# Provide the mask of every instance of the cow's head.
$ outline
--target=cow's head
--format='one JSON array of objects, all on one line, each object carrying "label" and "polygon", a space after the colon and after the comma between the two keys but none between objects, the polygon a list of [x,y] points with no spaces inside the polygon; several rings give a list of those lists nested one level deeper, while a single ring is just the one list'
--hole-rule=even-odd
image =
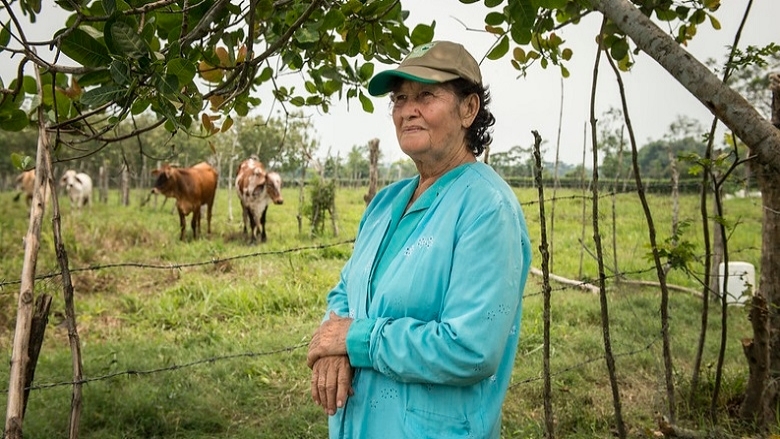
[{"label": "cow's head", "polygon": [[176,175],[176,169],[167,164],[163,164],[160,168],[152,171],[152,175],[156,177],[154,185],[151,192],[155,194],[162,194],[164,195],[170,192],[174,187]]},{"label": "cow's head", "polygon": [[69,190],[73,187],[77,185],[83,186],[83,181],[79,177],[75,170],[67,170],[63,175],[60,180],[59,184]]},{"label": "cow's head", "polygon": [[281,191],[282,185],[282,181],[281,177],[278,173],[274,172],[269,172],[266,177],[267,182],[266,187],[266,191],[272,201],[276,204],[283,204],[283,197]]}]

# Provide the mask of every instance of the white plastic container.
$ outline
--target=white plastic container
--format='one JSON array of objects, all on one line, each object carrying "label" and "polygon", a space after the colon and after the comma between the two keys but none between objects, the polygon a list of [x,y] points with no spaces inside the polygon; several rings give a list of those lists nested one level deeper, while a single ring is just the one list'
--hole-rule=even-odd
[{"label": "white plastic container", "polygon": [[727,304],[734,305],[743,305],[754,294],[755,280],[755,269],[753,265],[747,262],[733,261],[729,261],[728,277],[727,281],[725,277],[725,263],[719,263],[719,288],[717,294],[720,298],[723,291],[723,284],[725,279],[726,280],[726,297]]}]

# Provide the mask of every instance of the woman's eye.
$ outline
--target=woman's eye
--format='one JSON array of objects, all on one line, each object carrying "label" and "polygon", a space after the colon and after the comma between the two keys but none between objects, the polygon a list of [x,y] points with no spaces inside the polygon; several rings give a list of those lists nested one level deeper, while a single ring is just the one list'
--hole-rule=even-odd
[{"label": "woman's eye", "polygon": [[407,97],[407,95],[403,94],[397,94],[393,96],[393,102],[405,101]]}]

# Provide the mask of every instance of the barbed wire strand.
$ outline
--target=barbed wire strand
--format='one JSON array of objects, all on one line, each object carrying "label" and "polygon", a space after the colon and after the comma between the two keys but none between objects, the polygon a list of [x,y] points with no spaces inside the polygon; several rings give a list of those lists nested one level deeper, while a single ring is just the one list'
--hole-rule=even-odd
[{"label": "barbed wire strand", "polygon": [[[282,250],[257,252],[221,258],[213,258],[209,260],[186,263],[156,264],[140,263],[134,262],[103,264],[71,269],[70,272],[75,273],[100,270],[112,268],[141,268],[171,270],[178,270],[201,266],[219,264],[226,262],[260,256],[279,255],[311,250],[318,250],[348,244],[354,243],[355,239],[351,239],[333,243],[291,248]],[[35,276],[35,280],[42,280],[62,276],[62,271]],[[20,284],[22,280],[0,281],[0,289],[8,285]]]}]

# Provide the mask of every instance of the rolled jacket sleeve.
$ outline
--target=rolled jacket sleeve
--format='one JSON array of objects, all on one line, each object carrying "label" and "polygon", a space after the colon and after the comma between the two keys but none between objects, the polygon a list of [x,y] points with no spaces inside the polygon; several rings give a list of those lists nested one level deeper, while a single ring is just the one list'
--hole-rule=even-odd
[{"label": "rolled jacket sleeve", "polygon": [[347,333],[346,340],[346,348],[350,363],[353,367],[360,368],[372,367],[370,356],[370,337],[376,323],[376,319],[359,319],[353,321]]}]

